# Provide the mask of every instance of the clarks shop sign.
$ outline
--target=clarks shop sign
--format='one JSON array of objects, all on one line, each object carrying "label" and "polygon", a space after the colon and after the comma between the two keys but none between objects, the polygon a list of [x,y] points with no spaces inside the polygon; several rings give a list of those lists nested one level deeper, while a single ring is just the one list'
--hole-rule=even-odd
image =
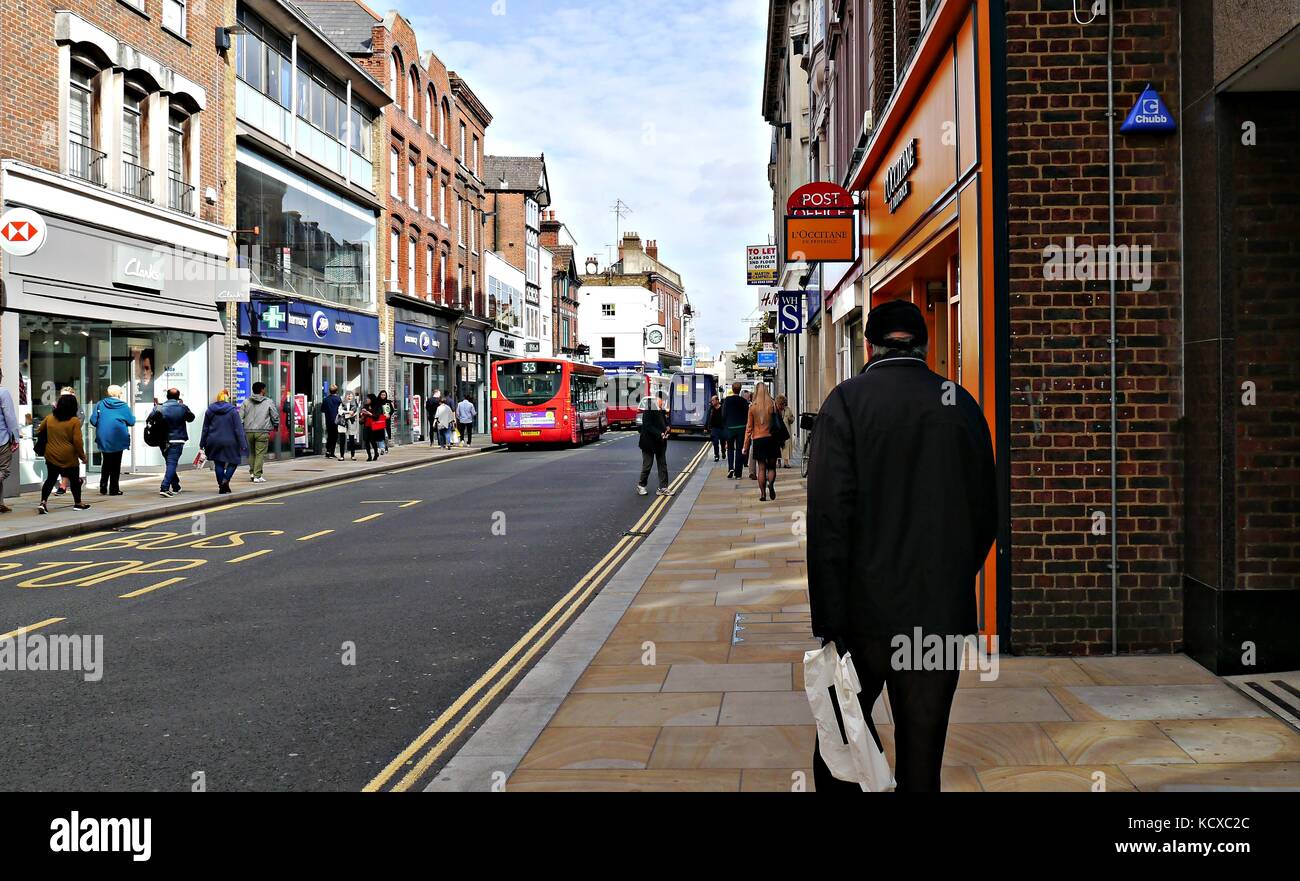
[{"label": "clarks shop sign", "polygon": [[165,272],[168,260],[166,254],[127,245],[117,244],[113,250],[113,284],[123,286],[148,289],[161,292],[164,286]]}]

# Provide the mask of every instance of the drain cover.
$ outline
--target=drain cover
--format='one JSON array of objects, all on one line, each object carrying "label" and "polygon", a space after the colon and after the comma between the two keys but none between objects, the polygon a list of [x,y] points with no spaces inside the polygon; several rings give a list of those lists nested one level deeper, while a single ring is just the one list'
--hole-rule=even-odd
[{"label": "drain cover", "polygon": [[1225,677],[1228,682],[1264,708],[1300,731],[1300,671],[1278,673]]}]

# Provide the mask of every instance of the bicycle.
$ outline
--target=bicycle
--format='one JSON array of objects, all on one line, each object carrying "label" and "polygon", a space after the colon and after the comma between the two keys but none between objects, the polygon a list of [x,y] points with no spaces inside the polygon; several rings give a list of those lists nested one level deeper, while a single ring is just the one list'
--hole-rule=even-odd
[{"label": "bicycle", "polygon": [[799,449],[801,477],[806,479],[809,471],[809,465],[812,453],[813,431],[817,414],[809,412],[800,413],[799,428],[802,433],[806,433],[806,439],[801,436],[797,445]]}]

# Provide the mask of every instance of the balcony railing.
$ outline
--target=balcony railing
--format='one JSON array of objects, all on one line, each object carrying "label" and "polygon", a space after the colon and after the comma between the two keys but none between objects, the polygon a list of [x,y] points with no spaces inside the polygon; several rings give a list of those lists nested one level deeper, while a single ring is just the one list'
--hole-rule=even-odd
[{"label": "balcony railing", "polygon": [[151,190],[151,182],[154,172],[144,167],[128,161],[124,160],[122,164],[123,172],[122,193],[144,201],[152,201]]},{"label": "balcony railing", "polygon": [[68,158],[68,172],[73,176],[99,186],[104,186],[104,175],[103,171],[106,154],[93,148],[86,144],[73,141],[68,144],[69,151]]},{"label": "balcony railing", "polygon": [[195,187],[172,175],[169,179],[169,195],[168,204],[171,209],[189,214],[193,213],[193,198]]}]

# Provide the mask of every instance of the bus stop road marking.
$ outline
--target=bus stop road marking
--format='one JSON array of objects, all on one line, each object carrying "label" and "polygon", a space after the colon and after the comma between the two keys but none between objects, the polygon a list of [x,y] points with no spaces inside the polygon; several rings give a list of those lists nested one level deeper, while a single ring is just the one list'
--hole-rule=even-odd
[{"label": "bus stop road marking", "polygon": [[20,627],[16,629],[0,635],[0,641],[11,639],[47,626],[67,620],[65,618],[57,617],[53,617],[24,627]]},{"label": "bus stop road marking", "polygon": [[187,579],[184,577],[175,577],[141,589],[120,595],[119,598],[126,599],[135,598],[144,594],[175,584],[182,582]]},{"label": "bus stop road marking", "polygon": [[264,549],[237,557],[228,561],[228,563],[233,564],[243,562],[249,560],[271,553],[271,549]]}]

